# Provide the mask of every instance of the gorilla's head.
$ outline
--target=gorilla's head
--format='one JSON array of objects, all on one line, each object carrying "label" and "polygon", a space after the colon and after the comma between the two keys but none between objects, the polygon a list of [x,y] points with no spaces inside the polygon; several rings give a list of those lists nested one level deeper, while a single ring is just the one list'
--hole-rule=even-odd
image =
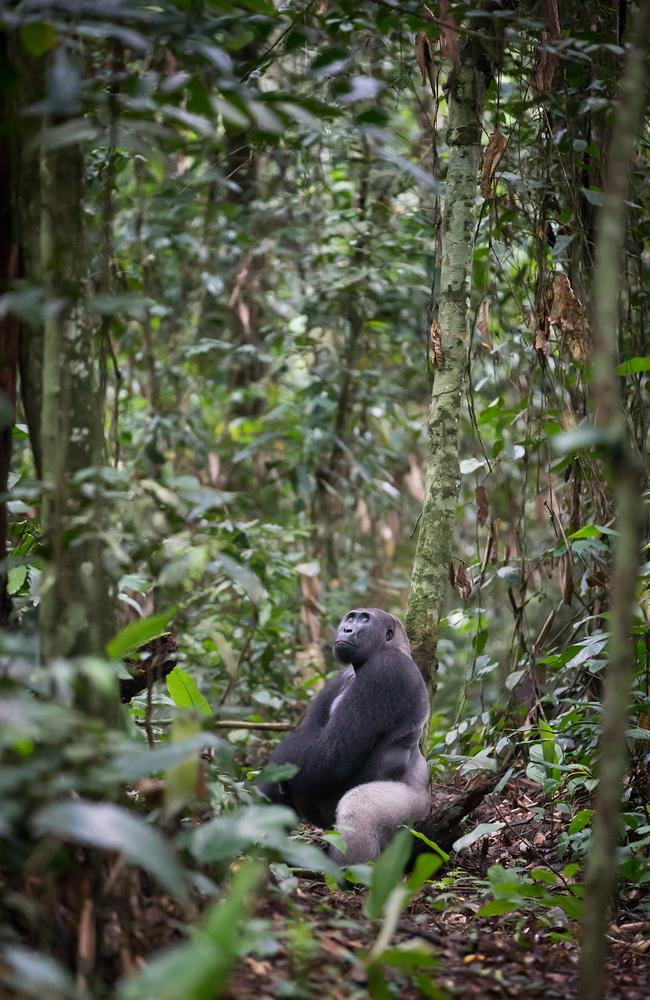
[{"label": "gorilla's head", "polygon": [[360,667],[375,653],[384,648],[392,647],[410,656],[410,648],[406,634],[401,622],[390,614],[375,608],[362,608],[352,610],[345,615],[338,626],[333,645],[334,656],[342,663],[351,664],[356,668]]}]

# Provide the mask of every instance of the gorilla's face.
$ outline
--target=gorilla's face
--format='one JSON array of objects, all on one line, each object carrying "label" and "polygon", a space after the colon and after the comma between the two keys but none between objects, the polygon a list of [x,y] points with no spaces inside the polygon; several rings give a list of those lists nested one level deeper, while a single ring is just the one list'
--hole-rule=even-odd
[{"label": "gorilla's face", "polygon": [[392,616],[377,609],[362,609],[349,611],[341,621],[337,630],[333,646],[334,655],[342,663],[351,664],[356,668],[362,666],[370,656],[392,642],[395,632],[395,622]]}]

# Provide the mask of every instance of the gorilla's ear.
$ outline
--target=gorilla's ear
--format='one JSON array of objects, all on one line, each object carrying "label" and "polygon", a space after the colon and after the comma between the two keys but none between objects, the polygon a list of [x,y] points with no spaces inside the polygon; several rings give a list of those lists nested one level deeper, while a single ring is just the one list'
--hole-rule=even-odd
[{"label": "gorilla's ear", "polygon": [[386,631],[385,640],[386,642],[390,642],[392,641],[394,636],[394,632],[393,628],[389,626]]},{"label": "gorilla's ear", "polygon": [[411,653],[410,644],[403,625],[399,618],[393,617],[395,629],[393,644],[398,651],[410,657]]}]

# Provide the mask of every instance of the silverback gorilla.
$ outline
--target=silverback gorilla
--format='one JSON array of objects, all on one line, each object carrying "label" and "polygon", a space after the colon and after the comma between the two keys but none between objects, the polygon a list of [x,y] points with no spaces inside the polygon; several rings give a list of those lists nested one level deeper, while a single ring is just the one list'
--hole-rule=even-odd
[{"label": "silverback gorilla", "polygon": [[424,818],[430,803],[427,765],[417,745],[429,712],[427,691],[422,676],[410,656],[410,647],[402,623],[391,615],[375,608],[360,608],[346,614],[338,627],[333,646],[334,656],[346,666],[316,696],[300,726],[281,741],[270,758],[273,763],[293,762],[300,770],[289,780],[263,786],[263,791],[273,801],[291,806],[300,817],[322,827],[336,826],[346,840],[347,852],[332,851],[336,860],[347,865],[376,859],[400,825]]}]

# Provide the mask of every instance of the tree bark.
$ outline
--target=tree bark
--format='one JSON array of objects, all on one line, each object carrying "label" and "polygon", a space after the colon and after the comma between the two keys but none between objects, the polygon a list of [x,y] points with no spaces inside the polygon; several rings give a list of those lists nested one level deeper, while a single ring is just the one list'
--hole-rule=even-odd
[{"label": "tree bark", "polygon": [[448,140],[449,154],[442,228],[442,257],[438,321],[431,326],[436,331],[435,374],[428,416],[428,445],[426,493],[421,517],[405,623],[415,660],[431,691],[434,686],[438,629],[446,594],[453,528],[459,489],[458,428],[470,346],[469,307],[472,255],[477,215],[477,178],[481,152],[481,122],[486,87],[491,74],[483,39],[472,36],[461,48],[458,63],[450,75]]},{"label": "tree bark", "polygon": [[[8,313],[0,319],[0,495],[7,495],[12,451],[12,434],[15,417],[18,346],[18,323],[14,314]],[[12,190],[13,161],[10,138],[3,131],[0,135],[0,295],[7,292],[17,274],[16,229],[13,207]],[[8,572],[6,563],[7,555],[7,503],[0,500],[0,627],[5,628],[11,624],[13,605],[7,588]],[[5,90],[2,97],[0,114],[3,121],[7,121],[11,118],[10,101]],[[5,32],[0,32],[0,61],[6,62],[8,55],[8,40]]]},{"label": "tree bark", "polygon": [[[15,222],[15,236],[18,276],[34,287],[42,286],[40,243],[41,204],[40,199],[40,172],[38,150],[35,140],[39,127],[39,117],[25,115],[25,109],[43,99],[45,88],[44,58],[30,55],[15,32],[9,38],[9,56],[16,78],[12,91],[11,109],[12,185],[12,212]],[[43,347],[43,327],[41,321],[20,321],[19,352],[20,396],[28,428],[36,472],[39,479],[42,473],[41,420]]]},{"label": "tree bark", "polygon": [[593,391],[596,425],[602,429],[602,442],[617,504],[618,535],[610,594],[610,617],[609,666],[605,677],[600,767],[592,843],[586,871],[580,987],[582,1000],[600,1000],[606,992],[606,932],[609,920],[609,906],[617,869],[617,852],[620,836],[620,812],[627,758],[626,733],[628,721],[630,684],[634,669],[635,651],[632,635],[638,569],[644,522],[644,510],[641,492],[643,474],[630,443],[616,372],[618,345],[618,326],[621,264],[626,232],[629,174],[645,105],[648,50],[650,43],[650,0],[642,0],[632,32],[608,157],[604,204],[598,218],[593,300]]},{"label": "tree bark", "polygon": [[[44,539],[44,561],[40,611],[41,653],[46,660],[61,656],[105,656],[105,646],[114,631],[114,601],[109,577],[103,565],[101,483],[96,472],[105,459],[97,369],[96,345],[85,304],[86,278],[83,221],[83,155],[78,145],[41,151],[40,174],[42,205],[41,228],[41,264],[46,286],[46,312],[44,336],[41,434],[43,474],[42,527]],[[89,710],[109,716],[118,703],[117,683],[80,685],[78,701]],[[80,474],[86,472],[82,487]]]}]

